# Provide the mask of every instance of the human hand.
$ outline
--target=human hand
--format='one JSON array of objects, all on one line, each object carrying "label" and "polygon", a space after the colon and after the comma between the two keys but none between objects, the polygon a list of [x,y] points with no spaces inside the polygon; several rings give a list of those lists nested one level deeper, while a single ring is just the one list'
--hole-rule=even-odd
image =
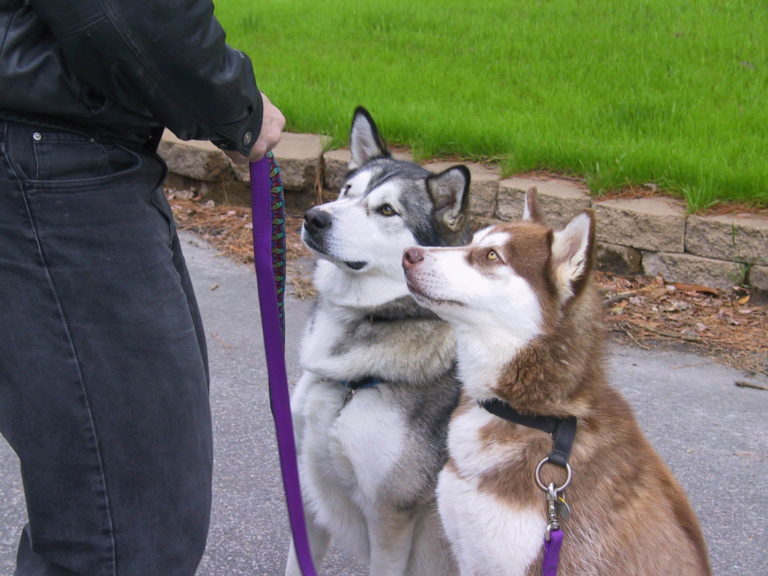
[{"label": "human hand", "polygon": [[264,157],[268,151],[274,148],[280,141],[285,123],[285,119],[281,111],[273,105],[267,96],[261,92],[263,103],[263,114],[261,130],[259,136],[253,146],[248,157],[236,151],[226,151],[227,155],[236,163],[241,163],[254,162]]}]

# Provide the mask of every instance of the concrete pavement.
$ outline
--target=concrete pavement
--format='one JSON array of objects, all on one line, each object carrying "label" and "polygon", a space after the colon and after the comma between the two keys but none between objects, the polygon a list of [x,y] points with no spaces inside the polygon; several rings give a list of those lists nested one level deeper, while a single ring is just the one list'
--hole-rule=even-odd
[{"label": "concrete pavement", "polygon": [[[768,552],[765,527],[768,494],[764,487],[768,472],[768,392],[735,387],[734,382],[741,379],[768,386],[768,378],[750,378],[698,356],[683,353],[648,351],[612,344],[609,364],[613,380],[632,403],[648,436],[684,485],[703,525],[715,573],[722,576],[768,574]],[[286,554],[287,527],[268,400],[254,277],[251,267],[232,263],[194,236],[184,234],[183,243],[205,321],[211,359],[216,468],[213,517],[207,552],[199,569],[199,576],[274,576],[281,573]],[[16,458],[5,443],[0,440],[0,575],[12,575],[17,536],[24,519],[23,497]],[[287,346],[289,376],[294,382],[300,371],[295,359],[299,336],[312,304],[290,299],[287,304],[288,339]],[[366,573],[351,559],[340,553],[332,553],[322,572],[323,576],[362,576]]]}]

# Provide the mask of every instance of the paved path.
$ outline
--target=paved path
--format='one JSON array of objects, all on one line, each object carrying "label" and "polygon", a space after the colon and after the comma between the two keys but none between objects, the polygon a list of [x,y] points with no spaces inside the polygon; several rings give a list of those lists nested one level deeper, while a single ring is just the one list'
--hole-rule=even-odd
[{"label": "paved path", "polygon": [[[768,550],[765,526],[768,496],[765,486],[768,476],[768,392],[734,387],[734,381],[745,379],[743,375],[694,355],[665,352],[653,352],[613,345],[609,364],[614,381],[635,407],[647,435],[684,484],[703,525],[716,575],[768,575]],[[212,364],[212,396],[216,441],[215,499],[208,549],[198,576],[277,576],[284,565],[287,531],[266,389],[266,375],[261,348],[254,277],[250,267],[232,263],[189,234],[184,236],[185,249],[206,325]],[[5,443],[0,440],[0,576],[11,576],[18,529],[24,521],[23,499],[15,457]],[[295,362],[298,340],[311,304],[292,300],[288,304],[288,374],[294,381],[300,371]],[[365,576],[359,566],[338,552],[327,562],[322,576]],[[750,379],[757,384],[768,385],[768,379]]]}]

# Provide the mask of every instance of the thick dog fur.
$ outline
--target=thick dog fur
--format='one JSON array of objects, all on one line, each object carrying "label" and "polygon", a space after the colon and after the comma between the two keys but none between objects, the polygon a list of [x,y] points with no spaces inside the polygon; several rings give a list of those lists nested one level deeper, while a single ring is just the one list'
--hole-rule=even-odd
[{"label": "thick dog fur", "polygon": [[[534,482],[535,467],[553,448],[549,434],[500,419],[478,406],[478,402],[497,397],[525,414],[579,418],[571,460],[573,479],[565,493],[573,514],[562,523],[564,537],[559,574],[566,576],[592,576],[614,574],[625,576],[704,576],[710,574],[706,546],[694,514],[681,487],[644,437],[627,402],[607,384],[603,365],[604,333],[601,302],[591,280],[594,245],[594,216],[588,212],[577,217],[562,231],[554,232],[543,224],[533,190],[526,195],[525,221],[493,227],[478,232],[469,247],[450,249],[413,248],[406,251],[403,262],[409,286],[420,301],[454,326],[464,393],[449,427],[449,461],[439,477],[438,500],[440,514],[463,576],[538,576],[547,519],[546,495]],[[546,464],[542,471],[543,482],[563,485],[562,469]]]},{"label": "thick dog fur", "polygon": [[[313,557],[319,567],[330,541],[358,555],[368,565],[371,576],[429,576],[458,574],[440,523],[435,502],[436,479],[447,458],[447,425],[460,393],[455,367],[455,342],[450,327],[433,313],[417,305],[407,289],[401,267],[402,251],[410,245],[456,245],[468,243],[468,170],[459,166],[436,175],[413,163],[395,160],[390,156],[368,112],[358,108],[352,122],[350,171],[338,199],[307,211],[301,237],[319,258],[314,279],[319,297],[303,338],[300,359],[304,372],[292,396],[301,477]],[[359,389],[350,399],[346,383],[372,378],[382,380],[378,385]],[[286,575],[299,576],[294,550],[290,550]]]}]

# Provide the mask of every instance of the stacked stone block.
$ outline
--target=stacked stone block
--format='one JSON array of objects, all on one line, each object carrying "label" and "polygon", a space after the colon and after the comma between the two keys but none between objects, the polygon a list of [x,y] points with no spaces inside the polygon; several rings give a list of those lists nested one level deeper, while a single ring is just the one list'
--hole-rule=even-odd
[{"label": "stacked stone block", "polygon": [[[503,178],[497,168],[477,164],[466,164],[472,173],[470,209],[474,221],[478,226],[521,218],[525,191],[537,187],[540,204],[551,225],[561,227],[584,210],[592,208],[597,216],[598,264],[600,268],[626,274],[661,275],[666,281],[700,285],[727,290],[737,284],[747,284],[768,294],[768,217],[751,214],[733,214],[717,216],[688,215],[682,201],[662,197],[602,200],[591,196],[582,182],[563,178],[516,177]],[[329,139],[315,135],[287,133],[274,151],[282,170],[287,205],[293,210],[304,210],[321,201],[333,198],[340,188],[348,171],[349,151],[344,149],[325,151]],[[167,132],[159,151],[169,166],[169,186],[193,189],[197,194],[234,203],[248,203],[248,166],[234,164],[210,143],[180,141]],[[433,162],[424,166],[437,173],[457,163],[453,162]],[[413,159],[407,152],[397,152],[394,156],[407,160]]]}]

